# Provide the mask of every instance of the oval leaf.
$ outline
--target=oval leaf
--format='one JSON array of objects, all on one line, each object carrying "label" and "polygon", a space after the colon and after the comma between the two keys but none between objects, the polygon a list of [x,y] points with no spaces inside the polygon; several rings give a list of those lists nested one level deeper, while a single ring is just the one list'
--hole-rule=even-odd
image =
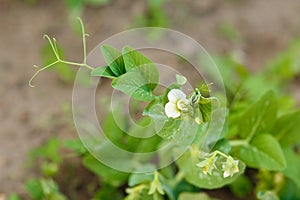
[{"label": "oval leaf", "polygon": [[159,79],[159,74],[157,69],[154,63],[148,58],[134,49],[130,47],[127,46],[122,49],[123,57],[126,71],[128,72],[132,70],[132,69],[139,68],[140,72],[143,76],[150,90],[153,90],[156,86]]},{"label": "oval leaf", "polygon": [[261,135],[255,136],[251,142],[250,140],[250,144],[241,147],[239,153],[239,158],[247,164],[247,166],[255,168],[261,168],[274,171],[277,171],[285,169],[286,165],[286,163],[285,158],[280,145],[276,139],[271,135],[267,134],[263,134]]},{"label": "oval leaf", "polygon": [[287,147],[293,144],[300,139],[300,133],[299,135],[300,126],[300,122],[299,124],[300,118],[300,110],[298,110],[298,111],[281,116],[276,122],[271,132],[279,142],[281,145]]},{"label": "oval leaf", "polygon": [[103,45],[102,47],[101,45],[101,50],[105,60],[110,69],[113,73],[117,77],[125,73],[125,68],[123,58],[121,52],[120,52],[116,49],[112,47],[107,45]]},{"label": "oval leaf", "polygon": [[284,175],[294,181],[296,185],[300,188],[300,168],[299,170],[300,162],[300,155],[295,152],[292,148],[287,148],[283,150],[285,156],[287,161],[287,167],[283,172]]},{"label": "oval leaf", "polygon": [[277,99],[275,94],[273,91],[269,91],[261,98],[258,101],[248,108],[245,112],[241,117],[239,125],[240,135],[243,138],[249,137],[253,137],[255,134],[266,131],[269,131],[270,129],[274,124],[276,120],[277,110]]},{"label": "oval leaf", "polygon": [[116,78],[116,77],[113,72],[112,72],[108,66],[104,66],[106,67],[98,67],[93,70],[92,69],[91,76],[97,76],[109,78]]},{"label": "oval leaf", "polygon": [[119,90],[137,100],[144,101],[149,102],[147,101],[151,101],[155,98],[154,97],[151,92],[151,88],[147,87],[149,86],[149,82],[157,78],[152,78],[152,74],[151,69],[145,69],[149,67],[144,65],[139,67],[138,67],[128,72],[113,80],[112,85],[115,89]]}]

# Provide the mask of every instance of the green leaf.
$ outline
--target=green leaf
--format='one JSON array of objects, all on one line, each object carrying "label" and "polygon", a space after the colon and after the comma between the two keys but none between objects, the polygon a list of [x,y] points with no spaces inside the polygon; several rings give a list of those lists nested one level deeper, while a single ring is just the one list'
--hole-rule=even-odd
[{"label": "green leaf", "polygon": [[168,118],[165,113],[163,105],[160,103],[152,104],[151,102],[150,105],[144,110],[143,115],[145,116],[149,116],[152,120],[154,123],[155,127],[155,131],[158,132],[164,127],[165,123],[168,119]]},{"label": "green leaf", "polygon": [[131,174],[128,181],[128,185],[131,187],[142,183],[150,183],[154,178],[154,177],[153,173],[149,173],[145,174],[146,173],[139,174],[133,173],[135,174]]},{"label": "green leaf", "polygon": [[295,39],[297,40],[292,40],[287,49],[282,52],[279,53],[276,58],[271,60],[268,64],[267,66],[268,70],[267,72],[268,74],[272,74],[273,76],[272,78],[276,81],[282,83],[286,83],[300,73],[300,62],[299,58],[300,48],[300,39]]},{"label": "green leaf", "polygon": [[46,159],[48,159],[55,163],[59,164],[61,162],[62,158],[60,154],[59,153],[60,143],[58,139],[56,138],[51,138],[46,144],[41,147],[31,150],[30,155],[33,159],[39,157]]},{"label": "green leaf", "polygon": [[148,110],[143,113],[143,114],[149,116],[152,120],[154,122],[156,134],[162,138],[167,140],[172,139],[174,135],[179,132],[179,129],[181,120],[178,117],[177,119],[169,118],[166,116],[163,105],[160,103],[159,103],[152,105]]},{"label": "green leaf", "polygon": [[212,152],[217,150],[222,152],[226,154],[228,154],[230,152],[231,148],[230,144],[228,140],[223,138],[223,139],[220,140],[215,143],[214,142],[212,143],[216,145],[213,146]]},{"label": "green leaf", "polygon": [[222,163],[224,162],[218,161],[216,163],[217,169],[214,169],[212,175],[207,174],[207,175],[204,174],[202,168],[196,166],[200,161],[199,157],[200,153],[199,149],[194,145],[192,145],[190,149],[190,150],[183,154],[183,156],[179,159],[176,162],[181,172],[183,172],[185,176],[185,178],[189,183],[201,188],[211,189],[223,187],[225,185],[231,183],[236,180],[237,177],[243,173],[245,168],[245,164],[244,163],[240,161],[239,164],[239,172],[234,174],[232,177],[223,178]]},{"label": "green leaf", "polygon": [[247,166],[255,168],[259,168],[266,169],[272,171],[279,171],[285,169],[286,165],[286,161],[284,156],[280,145],[276,139],[271,135],[267,134],[260,134],[262,135],[258,135],[251,140],[249,144],[244,146],[240,147],[239,154],[239,158],[246,163]]},{"label": "green leaf", "polygon": [[156,133],[158,135],[164,139],[169,140],[174,138],[174,137],[180,130],[181,119],[177,118],[178,119],[169,118],[165,121],[164,125],[160,131]]},{"label": "green leaf", "polygon": [[287,148],[283,149],[283,151],[286,159],[287,165],[287,167],[283,172],[284,175],[289,178],[293,181],[294,181],[298,188],[300,188],[300,171],[299,167],[300,165],[300,156],[292,149],[290,148]]},{"label": "green leaf", "polygon": [[80,139],[71,139],[64,141],[64,147],[65,147],[72,150],[76,152],[77,154],[82,155],[88,152],[87,151],[87,150]]},{"label": "green leaf", "polygon": [[104,45],[102,47],[101,45],[101,50],[106,62],[110,69],[113,74],[117,77],[125,73],[125,67],[123,59],[121,52],[120,52],[116,49],[110,46]]},{"label": "green leaf", "polygon": [[125,68],[127,72],[136,67],[141,66],[147,64],[153,64],[153,62],[148,58],[131,47],[127,46],[126,46],[122,49],[122,53],[125,65]]},{"label": "green leaf", "polygon": [[115,89],[119,90],[137,100],[144,101],[148,102],[153,100],[155,98],[154,97],[151,92],[152,89],[148,86],[150,85],[148,84],[157,83],[158,79],[158,74],[152,73],[152,69],[147,65],[142,65],[144,66],[139,66],[115,79],[112,81],[112,85]]},{"label": "green leaf", "polygon": [[124,47],[122,50],[125,67],[127,72],[131,71],[133,69],[138,68],[150,90],[153,90],[156,86],[158,82],[159,78],[159,74],[157,69],[154,63],[148,58],[142,54],[130,47]]},{"label": "green leaf", "polygon": [[[178,197],[181,193],[186,192],[192,192],[190,193],[198,192],[199,190],[199,188],[189,183],[184,179],[181,179],[183,180],[179,181],[176,185],[172,187],[172,192],[174,197],[175,195],[174,199],[178,199]],[[171,185],[173,182],[174,181],[171,181]]]},{"label": "green leaf", "polygon": [[39,180],[30,180],[25,183],[25,187],[27,191],[34,200],[39,200],[43,199],[44,194],[43,191],[42,185],[41,185]]},{"label": "green leaf", "polygon": [[257,73],[259,74],[252,75],[248,77],[243,82],[241,91],[242,91],[247,93],[243,96],[249,101],[247,102],[251,102],[257,99],[257,97],[259,97],[271,90],[274,91],[279,92],[279,88],[280,86],[275,82],[270,81],[266,76],[266,75],[262,73]]},{"label": "green leaf", "polygon": [[203,192],[197,193],[184,192],[179,195],[179,199],[177,200],[217,200],[217,199],[209,197],[208,194],[207,194]]},{"label": "green leaf", "polygon": [[280,191],[279,193],[280,199],[285,200],[300,200],[300,191],[298,186],[297,188],[297,186],[294,182],[289,179],[287,179],[286,178],[285,183],[283,187]]},{"label": "green leaf", "polygon": [[277,99],[275,93],[271,91],[269,91],[255,103],[248,108],[242,116],[241,116],[239,125],[240,135],[243,138],[247,138],[245,137],[251,138],[255,135],[259,133],[269,131],[274,124],[276,120],[277,110]]},{"label": "green leaf", "polygon": [[298,110],[298,111],[281,116],[276,122],[271,132],[281,145],[287,147],[293,144],[295,144],[295,142],[300,140],[300,136],[299,132],[300,128],[300,110]]},{"label": "green leaf", "polygon": [[203,104],[199,103],[199,107],[202,117],[203,122],[209,122],[211,118],[212,108],[212,107],[211,103],[209,103]]},{"label": "green leaf", "polygon": [[105,67],[98,67],[92,70],[91,72],[91,76],[97,76],[109,78],[116,78],[116,77],[113,72],[112,72],[108,66],[103,66]]},{"label": "green leaf", "polygon": [[114,186],[119,186],[123,184],[127,179],[128,177],[128,173],[118,171],[111,168],[103,164],[98,160],[91,155],[89,154],[83,158],[83,165],[96,174],[102,178],[104,182],[106,182]]},{"label": "green leaf", "polygon": [[115,108],[115,109],[107,114],[105,119],[102,125],[103,131],[105,135],[108,139],[110,141],[117,146],[128,151],[132,151],[131,146],[127,146],[129,145],[126,143],[124,145],[124,141],[126,141],[125,137],[128,136],[122,129],[125,129],[126,125],[126,120],[123,116],[115,113],[119,113],[122,111],[118,108]]}]

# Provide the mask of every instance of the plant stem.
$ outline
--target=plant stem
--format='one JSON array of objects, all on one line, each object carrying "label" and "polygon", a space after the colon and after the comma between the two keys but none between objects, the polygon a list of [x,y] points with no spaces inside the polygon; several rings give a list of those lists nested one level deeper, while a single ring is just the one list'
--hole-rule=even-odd
[{"label": "plant stem", "polygon": [[233,140],[228,143],[232,146],[244,146],[248,145],[248,141],[246,140]]},{"label": "plant stem", "polygon": [[83,63],[86,64],[87,53],[86,48],[86,36],[88,35],[86,35],[83,23],[80,17],[76,18],[79,20],[81,26],[82,36],[83,47],[84,59]]},{"label": "plant stem", "polygon": [[90,70],[94,70],[94,68],[84,63],[68,62],[70,61],[59,60],[60,62],[65,64],[77,66],[81,66],[86,68]]}]

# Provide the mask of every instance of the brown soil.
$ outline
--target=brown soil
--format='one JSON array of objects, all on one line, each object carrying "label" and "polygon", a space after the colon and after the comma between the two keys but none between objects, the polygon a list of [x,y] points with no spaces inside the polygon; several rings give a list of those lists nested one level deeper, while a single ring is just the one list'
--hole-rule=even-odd
[{"label": "brown soil", "polygon": [[[82,58],[81,40],[72,30],[68,18],[68,14],[62,1],[55,0],[51,1],[40,0],[34,5],[16,0],[0,0],[0,133],[0,200],[1,193],[6,194],[13,192],[24,193],[23,182],[35,172],[26,167],[27,154],[29,150],[40,145],[48,138],[54,136],[61,138],[76,137],[76,133],[66,122],[66,114],[62,110],[62,103],[71,103],[72,85],[63,84],[53,72],[45,72],[40,74],[34,82],[36,88],[30,88],[27,83],[30,77],[34,72],[33,64],[41,65],[42,61],[39,52],[46,41],[41,38],[46,33],[57,38],[59,42],[64,48],[68,58],[79,62]],[[165,9],[170,19],[170,27],[189,35],[197,40],[210,52],[224,53],[241,49],[245,54],[245,63],[253,71],[258,70],[271,58],[286,47],[291,39],[300,36],[300,1],[290,0],[283,1],[279,0],[268,1],[254,0],[250,1],[240,0],[215,0],[195,1],[191,0],[185,1],[175,0],[166,4]],[[145,8],[143,1],[136,0],[132,1],[115,0],[109,5],[99,8],[93,8],[89,7],[85,9],[82,16],[89,34],[88,44],[91,49],[101,41],[113,34],[120,32],[129,27],[134,22],[134,16],[142,14]],[[229,22],[234,25],[241,34],[242,42],[234,43],[219,36],[217,29],[222,22]]]}]

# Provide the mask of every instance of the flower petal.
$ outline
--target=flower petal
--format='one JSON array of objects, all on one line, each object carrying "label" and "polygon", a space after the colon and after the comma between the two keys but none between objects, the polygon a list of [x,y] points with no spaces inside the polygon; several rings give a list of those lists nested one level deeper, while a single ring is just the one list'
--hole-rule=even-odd
[{"label": "flower petal", "polygon": [[180,112],[177,108],[177,105],[175,103],[169,102],[165,105],[165,112],[168,117],[176,118],[180,116]]},{"label": "flower petal", "polygon": [[225,170],[227,171],[224,171],[223,177],[226,178],[230,176],[230,175],[229,171]]},{"label": "flower petal", "polygon": [[181,90],[177,89],[172,89],[168,94],[168,98],[170,102],[176,103],[179,99],[185,99],[186,97],[186,96]]}]

